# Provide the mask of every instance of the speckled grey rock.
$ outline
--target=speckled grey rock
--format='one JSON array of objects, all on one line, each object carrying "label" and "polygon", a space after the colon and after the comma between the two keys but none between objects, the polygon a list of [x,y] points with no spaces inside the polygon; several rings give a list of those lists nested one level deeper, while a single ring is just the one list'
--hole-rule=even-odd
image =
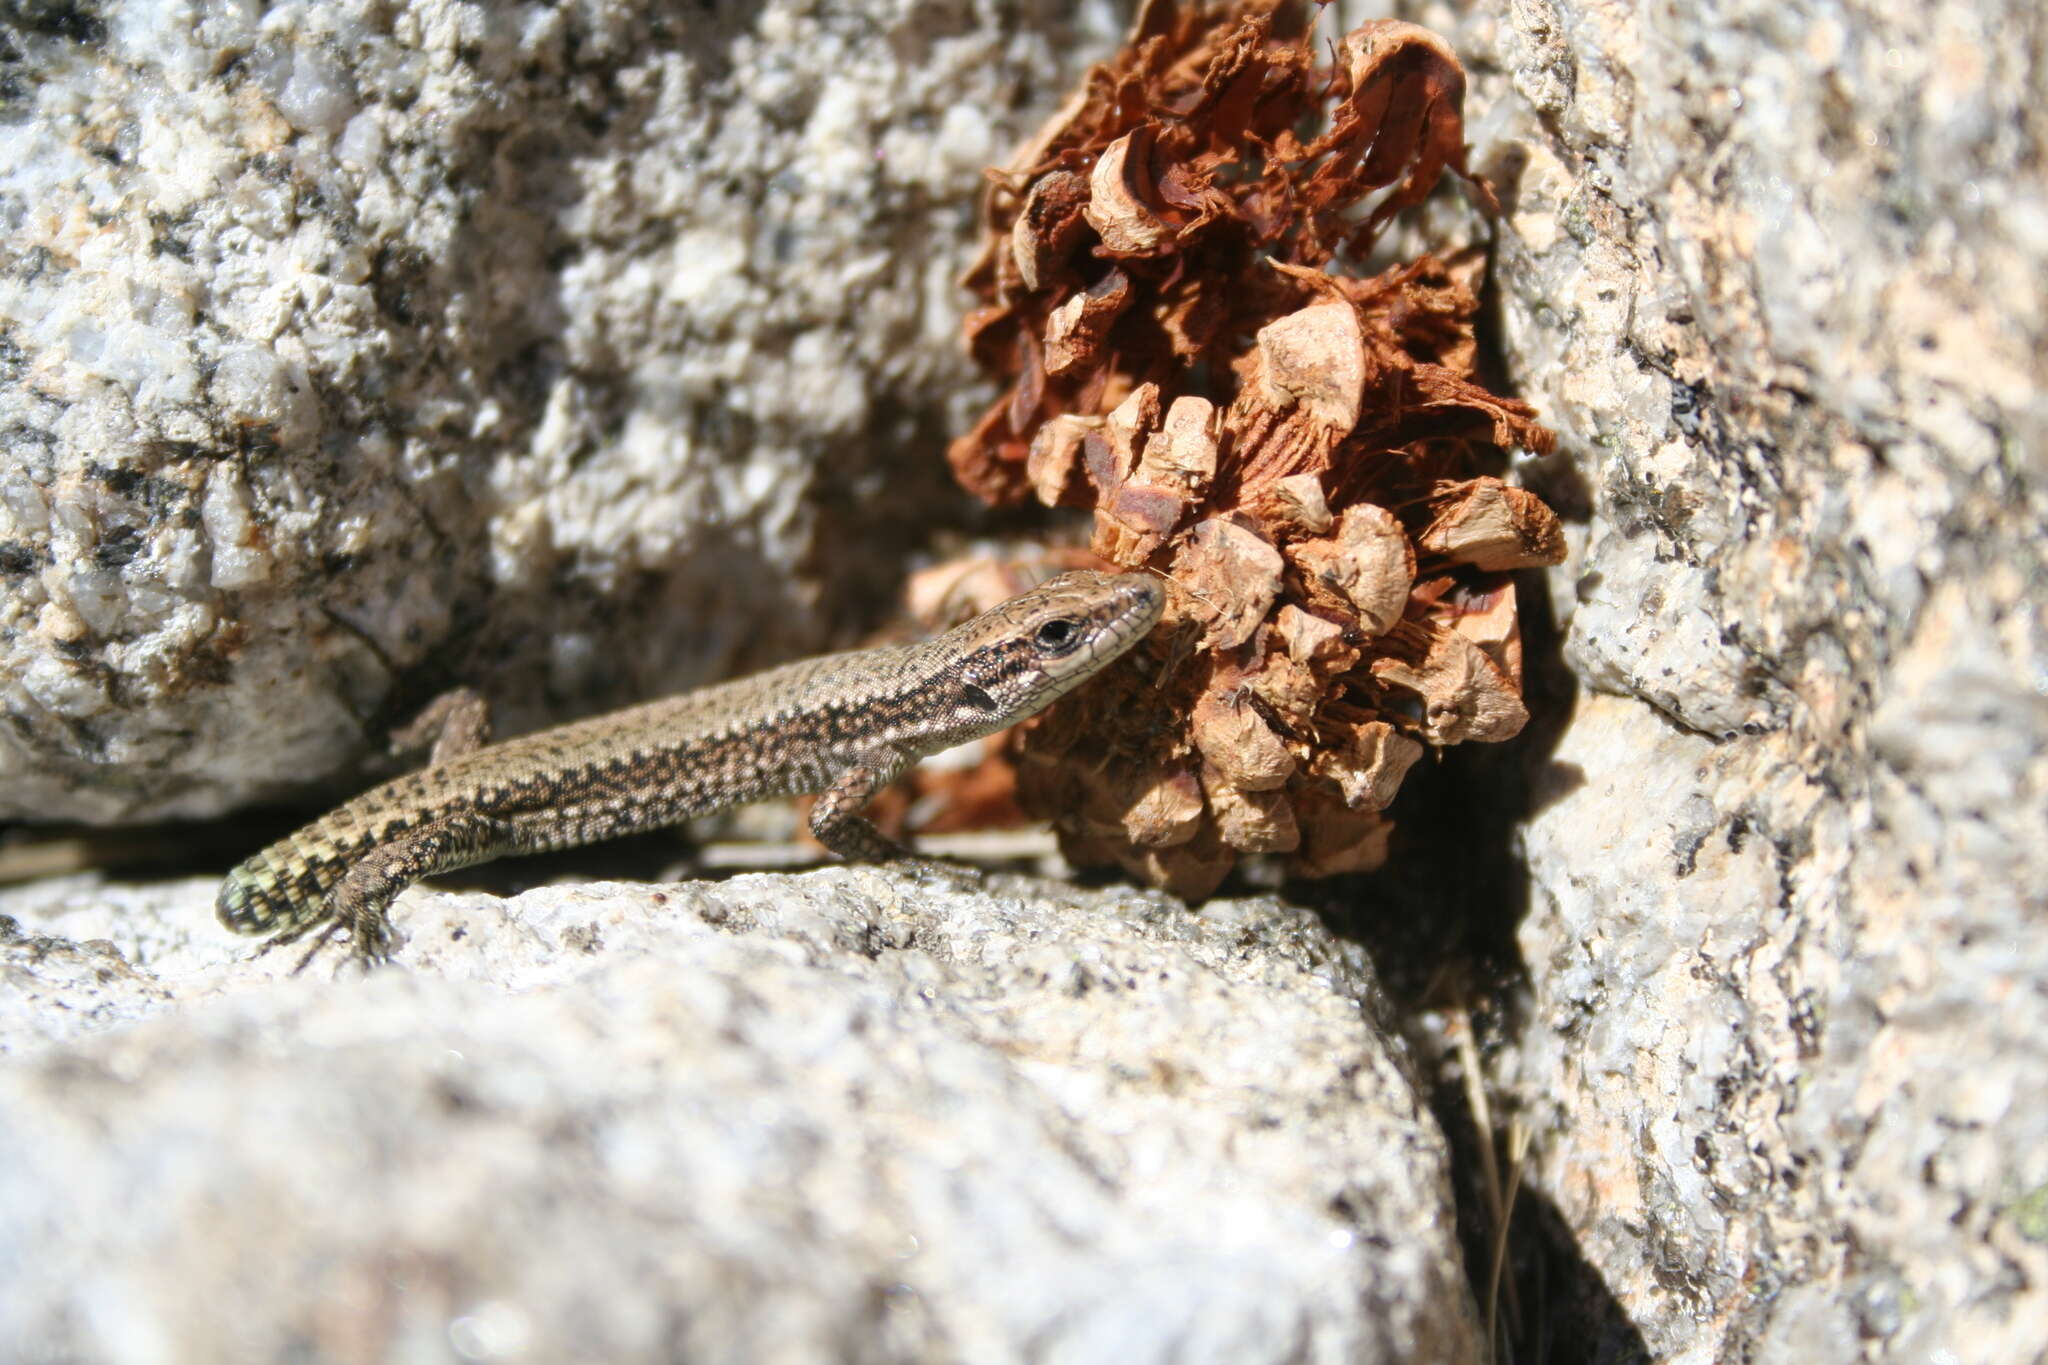
[{"label": "speckled grey rock", "polygon": [[553,887],[514,899],[414,890],[401,901],[402,965],[366,978],[285,977],[286,955],[256,961],[208,925],[209,883],[102,889],[80,879],[0,895],[20,929],[0,951],[0,1334],[36,1359],[494,1359],[631,1361],[1461,1362],[1479,1360],[1471,1300],[1458,1259],[1440,1139],[1382,1025],[1379,992],[1361,951],[1270,900],[1217,903],[1196,914],[1163,897],[1004,878],[985,892],[935,892],[893,872],[837,869],[709,884]]},{"label": "speckled grey rock", "polygon": [[1550,580],[1582,692],[1524,830],[1533,894],[1518,936],[1530,983],[1528,1028],[1499,1054],[1495,1085],[1538,1129],[1529,1179],[1659,1361],[2039,1360],[2048,1330],[2048,559],[2048,206],[2045,12],[2036,3],[1752,3],[1638,7],[1518,0],[1508,5],[1409,6],[1448,33],[1472,66],[1475,158],[1505,197],[1497,277],[1513,382],[1566,434],[1560,456],[1527,476],[1584,518],[1574,559]]},{"label": "speckled grey rock", "polygon": [[516,6],[444,0],[120,4],[10,5],[0,41],[0,818],[109,820],[212,813],[327,776],[378,743],[391,714],[465,679],[499,695],[516,726],[656,693],[808,647],[901,571],[899,525],[945,488],[940,449],[972,408],[951,280],[971,249],[980,176],[1116,30],[1088,0],[769,0],[757,5]]}]

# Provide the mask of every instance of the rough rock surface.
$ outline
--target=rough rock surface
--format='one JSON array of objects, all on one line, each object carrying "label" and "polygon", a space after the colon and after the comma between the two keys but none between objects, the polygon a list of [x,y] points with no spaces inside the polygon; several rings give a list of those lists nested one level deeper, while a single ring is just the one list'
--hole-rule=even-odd
[{"label": "rough rock surface", "polygon": [[402,966],[363,978],[287,977],[285,953],[254,962],[210,925],[211,882],[111,889],[63,881],[0,896],[17,923],[0,960],[0,1336],[35,1360],[284,1359],[1211,1361],[1477,1361],[1477,1331],[1453,1233],[1441,1137],[1410,1085],[1364,954],[1273,901],[1217,902],[1196,915],[1164,897],[1003,878],[982,892],[934,892],[888,871],[837,869],[709,884],[557,886],[512,899],[415,890],[401,903]]},{"label": "rough rock surface", "polygon": [[[2048,1334],[2048,636],[2042,462],[2048,447],[2048,186],[2042,182],[2048,18],[2019,1],[1634,7],[1516,0],[1402,7],[1450,36],[1471,70],[1474,161],[1503,191],[1496,276],[1508,377],[1566,437],[1556,458],[1520,472],[1577,520],[1572,561],[1550,578],[1578,703],[1536,772],[1519,946],[1527,984],[1491,1057],[1495,1099],[1535,1128],[1523,1207],[1555,1212],[1548,1253],[1517,1237],[1524,1264],[1581,1263],[1621,1324],[1603,1339],[1556,1279],[1538,1309],[1558,1359],[2026,1361]],[[651,602],[782,592],[781,553],[810,534],[773,470],[756,486],[723,451],[847,447],[835,400],[924,412],[915,379],[952,324],[919,312],[935,209],[866,257],[834,181],[794,160],[700,212],[671,160],[628,155],[697,107],[762,127],[798,97],[744,103],[748,28],[701,67],[687,41],[593,18],[527,70],[503,33],[412,42],[467,91],[448,119],[454,191],[377,211],[393,253],[283,276],[297,233],[341,209],[300,201],[300,184],[344,183],[351,215],[370,182],[340,160],[355,118],[317,134],[340,39],[301,39],[331,6],[274,8],[227,72],[139,5],[137,48],[196,54],[190,85],[123,86],[119,32],[38,34],[0,69],[8,166],[32,138],[52,173],[9,204],[2,251],[35,236],[5,289],[0,402],[70,404],[0,421],[5,597],[6,797],[49,813],[195,809],[346,753],[399,667],[491,656],[477,621],[570,626],[544,681],[568,698],[614,667],[596,596],[630,586],[618,665],[642,691],[665,647],[631,630]],[[865,1342],[969,1341],[934,1256],[910,1278],[852,1231],[897,1188],[863,1188],[806,1225],[845,1254],[771,1282],[722,1238],[797,1221],[768,1202],[805,1159],[872,1174],[822,1119],[731,1169],[769,1177],[745,1216],[707,1220],[646,1171],[696,1158],[664,1134],[716,1130],[718,1108],[662,1099],[661,1083],[752,1065],[768,1080],[835,1064],[836,1031],[777,1052],[735,1002],[765,954],[782,993],[954,1058],[970,1026],[1030,1010],[929,1010],[915,1034],[894,948],[836,975],[790,977],[831,934],[729,936],[670,906],[710,979],[669,997],[643,961],[631,1046],[602,1049],[630,990],[606,973],[506,994],[485,971],[525,930],[441,943],[416,896],[414,972],[336,989],[299,982],[259,991],[137,908],[48,921],[77,946],[16,945],[7,1114],[9,1150],[150,1151],[126,1178],[62,1195],[3,1165],[8,1213],[31,1200],[55,1258],[9,1251],[7,1309],[69,1334],[229,1331],[255,1270],[176,1238],[272,1206],[293,1226],[338,1203],[334,1293],[248,1330],[325,1340],[531,1342],[640,1286],[711,1267],[723,1293],[794,1283],[791,1323],[860,1324]],[[1176,1099],[1145,1067],[1060,1070],[1005,1059],[1034,1083],[1157,1103],[1105,1185],[1071,1176],[1107,1128],[1033,1110],[1021,1126],[932,1125],[918,1139],[998,1178],[1013,1145],[1044,1155],[1094,1221],[1200,1249],[1191,1213],[1237,1195],[1204,1139],[1161,1161],[1143,1135]],[[286,121],[277,147],[244,149],[227,108],[172,125],[234,173],[192,230],[150,217],[156,149],[92,111],[201,88]],[[832,310],[830,357],[867,356],[860,384],[795,398],[803,327],[743,331],[783,298],[729,225],[774,195],[803,192],[808,211],[749,220],[832,245],[791,307]],[[149,347],[54,292],[104,277],[129,294],[121,326],[179,333],[181,251],[210,270],[200,361],[118,366]],[[807,111],[789,142],[851,158],[833,111],[876,100],[875,136],[939,63],[927,56]],[[772,4],[828,73],[908,32]],[[531,1286],[497,1259],[545,1218],[599,1275]],[[1265,1140],[1341,1164],[1371,1153],[1327,1134],[1292,1056],[1256,1077],[1315,1112]],[[19,72],[104,61],[63,84],[77,112],[26,115]],[[1163,1283],[1080,1241],[1094,1304]],[[347,67],[371,137],[422,136],[358,64]],[[578,122],[588,83],[647,69],[623,119]],[[664,558],[710,503],[744,529],[697,561]],[[877,1055],[899,1111],[966,1091]],[[724,445],[722,391],[762,376],[759,425]],[[1184,1201],[1130,1202],[1190,1151],[1209,1163]],[[734,276],[692,272],[706,243],[749,260],[745,301],[717,303]],[[329,363],[317,317],[346,306],[372,336]],[[369,1207],[340,1188],[404,1168],[418,1197]],[[208,425],[184,432],[150,383],[183,374]],[[182,1248],[208,1279],[157,1300],[148,1275]],[[654,1291],[631,1296],[633,1341],[674,1342]],[[115,701],[179,718],[139,736],[108,731]],[[73,476],[26,492],[14,474],[62,446]],[[1011,62],[969,23],[931,50]],[[212,1077],[241,1080],[233,1127],[198,1099]],[[1351,1281],[1417,1250],[1335,1251]],[[299,1149],[208,1146],[221,1132],[298,1134]],[[1316,1184],[1289,1204],[1365,1238]],[[562,1192],[571,1178],[614,1181],[590,1220]],[[405,489],[374,516],[345,513],[355,487]],[[589,1056],[614,1061],[625,1097],[595,1100]],[[132,1208],[155,1255],[106,1249]],[[506,111],[540,84],[541,135]],[[530,467],[471,458],[508,445],[535,452]],[[601,1236],[641,1212],[661,1236]],[[164,893],[204,926],[201,890]],[[974,1181],[1031,1210],[1031,1187]],[[336,441],[291,446],[306,420]],[[324,1248],[283,1238],[301,1268]],[[688,1074],[661,1069],[681,1037]]]},{"label": "rough rock surface", "polygon": [[1096,6],[1065,0],[771,0],[755,6],[507,5],[447,0],[103,4],[6,6],[0,36],[0,817],[110,820],[211,813],[333,773],[393,718],[454,681],[479,682],[521,710],[518,725],[656,693],[805,647],[902,566],[882,528],[943,483],[938,451],[972,406],[951,278],[966,261],[980,176],[1074,74]]},{"label": "rough rock surface", "polygon": [[1761,3],[1638,7],[1518,0],[1508,5],[1411,6],[1451,38],[1472,69],[1475,158],[1506,200],[1497,270],[1508,373],[1566,439],[1554,464],[1526,473],[1557,504],[1581,488],[1578,554],[1550,579],[1581,699],[1539,779],[1524,835],[1532,886],[1519,940],[1531,997],[1492,1079],[1538,1132],[1528,1178],[1657,1360],[2026,1360],[2048,1334],[2048,631],[2044,459],[2048,457],[2048,108],[2040,98],[2048,22],[2039,4]]}]

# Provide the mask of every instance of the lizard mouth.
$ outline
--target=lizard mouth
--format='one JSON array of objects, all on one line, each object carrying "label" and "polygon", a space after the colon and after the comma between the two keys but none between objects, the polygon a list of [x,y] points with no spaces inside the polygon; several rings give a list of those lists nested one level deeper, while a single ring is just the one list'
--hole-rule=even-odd
[{"label": "lizard mouth", "polygon": [[1101,665],[1122,654],[1142,640],[1159,621],[1167,601],[1163,582],[1148,574],[1128,573],[1107,577],[1113,594],[1100,611],[1099,639],[1091,654]]}]

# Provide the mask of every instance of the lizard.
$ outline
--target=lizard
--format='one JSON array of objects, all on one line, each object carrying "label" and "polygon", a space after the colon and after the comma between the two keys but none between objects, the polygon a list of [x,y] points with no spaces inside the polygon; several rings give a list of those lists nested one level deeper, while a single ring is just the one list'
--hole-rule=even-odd
[{"label": "lizard", "polygon": [[388,909],[404,889],[421,878],[510,855],[545,852],[653,829],[762,799],[820,792],[808,828],[826,849],[857,863],[908,856],[859,813],[872,797],[918,759],[1012,726],[1084,683],[1142,640],[1162,616],[1166,592],[1147,575],[1066,572],[928,640],[820,656],[726,683],[486,745],[483,713],[437,703],[421,720],[444,725],[428,766],[373,788],[242,862],[226,876],[216,901],[217,916],[229,931],[267,937],[263,952],[320,931],[300,968],[337,936],[348,936],[354,958],[366,967],[391,959],[394,946]]}]

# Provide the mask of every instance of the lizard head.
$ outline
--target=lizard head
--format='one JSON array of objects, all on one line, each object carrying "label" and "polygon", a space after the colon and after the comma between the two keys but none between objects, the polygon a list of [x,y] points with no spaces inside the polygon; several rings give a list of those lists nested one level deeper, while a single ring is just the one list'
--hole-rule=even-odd
[{"label": "lizard head", "polygon": [[953,632],[961,646],[956,665],[962,709],[988,717],[985,734],[1033,715],[1093,676],[1144,638],[1159,619],[1166,601],[1161,581],[1147,575],[1076,571],[1065,573],[986,612]]}]

